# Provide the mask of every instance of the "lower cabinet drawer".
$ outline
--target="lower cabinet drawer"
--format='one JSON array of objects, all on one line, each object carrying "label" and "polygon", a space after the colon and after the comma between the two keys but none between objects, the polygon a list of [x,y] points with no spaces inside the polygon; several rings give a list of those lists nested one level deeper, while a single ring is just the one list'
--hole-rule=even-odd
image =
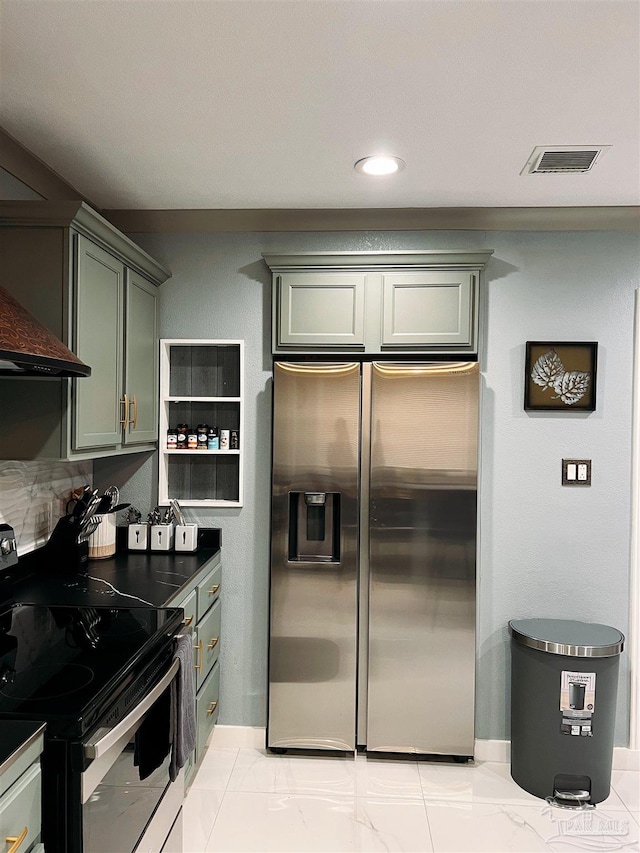
[{"label": "lower cabinet drawer", "polygon": [[200,667],[197,671],[197,689],[200,689],[218,658],[220,649],[221,607],[221,603],[218,599],[211,609],[198,624],[197,639],[197,649],[196,654]]},{"label": "lower cabinet drawer", "polygon": [[222,567],[219,563],[198,585],[197,590],[198,606],[197,604],[198,621],[200,622],[218,595],[220,591]]},{"label": "lower cabinet drawer", "polygon": [[217,721],[219,714],[220,663],[217,662],[199,692],[196,702],[197,729],[196,760],[199,761],[202,756],[208,738]]},{"label": "lower cabinet drawer", "polygon": [[197,591],[193,590],[185,600],[179,605],[184,609],[185,621],[185,627],[193,626],[194,628],[197,620]]},{"label": "lower cabinet drawer", "polygon": [[[39,763],[31,766],[14,784],[0,800],[0,840],[12,838],[17,840],[26,831],[24,838],[18,850],[25,851],[39,838],[41,830],[41,773]],[[7,850],[12,842],[7,841]]]}]

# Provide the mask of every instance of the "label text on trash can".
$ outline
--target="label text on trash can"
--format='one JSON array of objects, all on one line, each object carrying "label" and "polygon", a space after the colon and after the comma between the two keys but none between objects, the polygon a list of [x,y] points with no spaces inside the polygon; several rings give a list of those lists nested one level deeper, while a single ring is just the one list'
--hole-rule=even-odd
[{"label": "label text on trash can", "polygon": [[563,713],[561,727],[561,733],[576,736],[593,736],[591,719],[595,706],[595,691],[596,673],[562,671],[561,675],[560,696],[560,709]]}]

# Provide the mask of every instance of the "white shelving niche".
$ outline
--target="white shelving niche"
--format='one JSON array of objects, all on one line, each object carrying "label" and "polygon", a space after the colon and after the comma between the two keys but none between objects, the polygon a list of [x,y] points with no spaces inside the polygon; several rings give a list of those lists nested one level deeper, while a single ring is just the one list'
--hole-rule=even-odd
[{"label": "white shelving niche", "polygon": [[[159,504],[167,505],[171,498],[186,506],[219,507],[241,507],[243,503],[244,406],[244,341],[231,340],[181,339],[161,339],[160,344],[160,439],[159,462]],[[239,450],[167,450],[167,430],[184,422],[194,429],[202,423],[222,429],[239,430]]]}]

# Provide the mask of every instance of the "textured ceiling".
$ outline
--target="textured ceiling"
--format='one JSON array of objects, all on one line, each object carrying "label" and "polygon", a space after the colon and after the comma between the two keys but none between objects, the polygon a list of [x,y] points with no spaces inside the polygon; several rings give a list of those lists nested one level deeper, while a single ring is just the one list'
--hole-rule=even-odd
[{"label": "textured ceiling", "polygon": [[[633,205],[640,203],[640,3],[623,0],[524,0],[456,2],[417,0],[2,0],[0,7],[1,60],[0,126],[102,208],[278,208]],[[523,176],[519,174],[534,145],[612,145],[592,172],[581,175]],[[355,159],[377,152],[390,152],[406,160],[406,170],[393,178],[369,179],[353,171]]]}]

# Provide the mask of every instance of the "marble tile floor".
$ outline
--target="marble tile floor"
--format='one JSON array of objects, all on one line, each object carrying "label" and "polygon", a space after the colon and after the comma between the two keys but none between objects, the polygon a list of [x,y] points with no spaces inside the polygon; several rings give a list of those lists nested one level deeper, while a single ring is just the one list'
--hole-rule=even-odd
[{"label": "marble tile floor", "polygon": [[247,853],[374,853],[421,853],[428,851],[459,853],[515,853],[519,851],[640,851],[640,795],[637,772],[613,771],[611,796],[594,810],[578,811],[553,808],[522,790],[511,780],[508,764],[479,762],[472,765],[380,760],[364,757],[317,757],[294,755],[276,755],[257,749],[209,748],[191,787],[184,805],[184,853],[230,853],[237,850]]}]

